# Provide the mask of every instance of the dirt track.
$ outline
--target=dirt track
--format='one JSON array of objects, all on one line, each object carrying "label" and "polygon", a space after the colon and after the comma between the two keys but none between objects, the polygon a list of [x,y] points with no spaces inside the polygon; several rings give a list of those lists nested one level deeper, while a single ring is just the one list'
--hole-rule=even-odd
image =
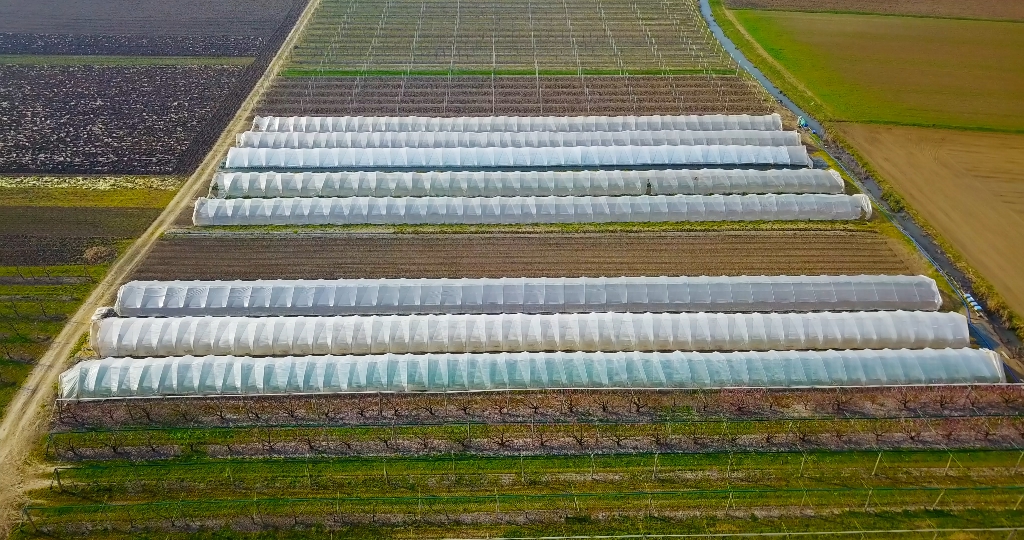
[{"label": "dirt track", "polygon": [[440,235],[346,234],[300,237],[296,235],[175,238],[160,240],[147,260],[134,275],[134,279],[257,279],[427,277],[552,277],[638,275],[710,275],[916,273],[920,270],[900,257],[903,250],[886,237],[868,232],[787,231],[783,232],[739,232],[575,234],[478,234]]},{"label": "dirt track", "polygon": [[251,121],[253,108],[284,60],[286,51],[290,50],[299,32],[308,21],[319,2],[311,0],[268,68],[202,163],[159,217],[112,267],[101,283],[97,286],[59,334],[55,337],[49,350],[39,360],[36,366],[10,404],[0,426],[0,506],[0,535],[6,535],[19,518],[16,506],[22,502],[23,468],[31,450],[45,429],[49,407],[55,387],[55,381],[74,352],[79,338],[88,330],[91,316],[97,308],[108,303],[118,287],[147,256],[156,241],[180,213],[204,189],[226,150],[234,141],[235,133],[244,130]]},{"label": "dirt track", "polygon": [[969,263],[996,287],[1015,311],[1024,314],[1024,183],[1019,175],[1024,163],[1024,136],[1018,135],[903,127],[840,124],[842,133],[918,212],[962,253]]}]

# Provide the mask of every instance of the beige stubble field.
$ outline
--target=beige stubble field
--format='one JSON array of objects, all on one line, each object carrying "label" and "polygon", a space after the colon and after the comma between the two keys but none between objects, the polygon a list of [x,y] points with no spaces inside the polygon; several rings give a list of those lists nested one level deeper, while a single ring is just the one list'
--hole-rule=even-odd
[{"label": "beige stubble field", "polygon": [[990,281],[1015,311],[1024,313],[1024,174],[1024,135],[861,124],[839,124],[840,131],[924,218],[962,253],[968,263]]}]

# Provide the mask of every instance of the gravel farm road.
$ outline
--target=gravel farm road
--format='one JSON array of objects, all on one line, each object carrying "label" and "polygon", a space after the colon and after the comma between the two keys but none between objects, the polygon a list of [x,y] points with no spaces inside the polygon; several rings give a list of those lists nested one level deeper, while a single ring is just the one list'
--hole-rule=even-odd
[{"label": "gravel farm road", "polygon": [[97,308],[110,304],[119,286],[146,257],[154,244],[175,220],[207,186],[227,150],[234,142],[236,133],[248,129],[256,103],[269,86],[320,1],[311,0],[264,73],[204,160],[161,214],[114,264],[57,336],[9,405],[6,414],[0,423],[0,490],[0,536],[7,536],[20,519],[18,509],[23,500],[21,491],[25,478],[25,461],[46,429],[49,407],[54,397],[57,378],[66,367],[81,337],[88,331],[91,318]]}]

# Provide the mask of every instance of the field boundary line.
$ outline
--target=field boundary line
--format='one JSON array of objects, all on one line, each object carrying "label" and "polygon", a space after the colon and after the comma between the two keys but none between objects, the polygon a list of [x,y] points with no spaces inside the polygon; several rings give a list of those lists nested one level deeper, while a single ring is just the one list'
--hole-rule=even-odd
[{"label": "field boundary line", "polygon": [[[1010,532],[1019,531],[1021,527],[999,527],[995,528],[970,528],[867,530],[817,531],[725,533],[657,534],[653,533],[617,535],[588,535],[566,536],[522,537],[510,537],[492,538],[492,540],[582,540],[670,538],[726,538],[749,537],[790,537],[840,535],[854,535],[863,536],[869,534],[906,534],[968,532]],[[467,538],[451,538],[450,540],[476,540]]]},{"label": "field boundary line", "polygon": [[47,405],[54,395],[56,379],[76,351],[89,328],[92,314],[112,299],[121,283],[142,263],[156,242],[200,193],[220,164],[221,157],[234,142],[235,132],[247,129],[255,105],[275,78],[303,30],[320,4],[320,0],[310,0],[263,74],[199,166],[160,215],[113,265],[51,343],[9,405],[0,425],[0,470],[4,471],[0,484],[0,534],[9,533],[19,518],[15,507],[21,500],[22,468],[41,432],[46,420]]}]

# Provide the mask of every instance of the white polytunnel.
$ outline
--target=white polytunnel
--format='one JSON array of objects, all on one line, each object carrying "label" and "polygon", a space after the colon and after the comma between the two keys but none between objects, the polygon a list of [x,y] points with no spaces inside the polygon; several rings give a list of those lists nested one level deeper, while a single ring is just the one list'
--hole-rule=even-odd
[{"label": "white polytunnel", "polygon": [[239,199],[198,198],[194,206],[193,222],[196,226],[279,225],[424,224],[498,224],[723,221],[840,220],[855,220],[871,218],[871,202],[865,195],[781,194],[758,195],[695,195],[524,197],[370,197]]},{"label": "white polytunnel", "polygon": [[765,115],[660,115],[638,116],[542,116],[440,117],[376,117],[354,116],[343,117],[299,116],[288,117],[256,116],[251,129],[266,132],[483,132],[502,131],[506,132],[527,131],[575,132],[647,130],[750,130],[777,131],[783,128],[780,114]]},{"label": "white polytunnel", "polygon": [[307,317],[263,317],[99,318],[92,323],[91,346],[99,356],[134,356],[234,355],[248,356],[416,353],[588,351],[730,351],[840,349],[961,348],[971,344],[966,318],[958,313],[887,311],[879,312],[771,313],[640,313],[417,315]]},{"label": "white polytunnel", "polygon": [[231,169],[272,168],[277,169],[408,168],[468,168],[491,167],[514,168],[537,167],[609,167],[644,166],[792,166],[809,167],[813,165],[805,146],[745,146],[741,145],[691,146],[663,146],[610,146],[523,148],[352,148],[304,149],[229,148],[224,167]]},{"label": "white polytunnel", "polygon": [[638,312],[717,312],[938,310],[942,302],[936,283],[927,276],[894,276],[864,275],[856,276],[624,277],[602,278],[391,279],[215,281],[133,281],[120,286],[115,305],[115,312],[122,317],[350,315]]},{"label": "white polytunnel", "polygon": [[726,169],[698,169],[694,170],[657,170],[635,171],[612,170],[558,171],[475,171],[389,172],[367,171],[343,172],[220,172],[214,178],[214,191],[218,198],[333,197],[434,197],[559,196],[682,195],[804,193],[839,194],[844,193],[844,181],[833,169],[783,169],[761,170]]},{"label": "white polytunnel", "polygon": [[1005,383],[998,354],[988,349],[957,349],[730,352],[726,353],[678,352],[546,352],[347,356],[293,356],[280,358],[220,356],[147,358],[111,358],[81,362],[60,375],[59,396],[65,400],[163,396],[203,396],[386,392],[455,392],[547,389],[669,389],[747,387],[794,387],[877,386],[921,384]]},{"label": "white polytunnel", "polygon": [[291,133],[247,131],[237,135],[236,146],[246,148],[297,149],[325,149],[342,148],[365,149],[398,148],[519,148],[586,147],[711,145],[800,146],[801,140],[799,132],[779,131],[728,130],[724,131],[673,131],[574,132],[570,133],[550,132],[486,132],[482,133],[452,132],[399,132]]}]

